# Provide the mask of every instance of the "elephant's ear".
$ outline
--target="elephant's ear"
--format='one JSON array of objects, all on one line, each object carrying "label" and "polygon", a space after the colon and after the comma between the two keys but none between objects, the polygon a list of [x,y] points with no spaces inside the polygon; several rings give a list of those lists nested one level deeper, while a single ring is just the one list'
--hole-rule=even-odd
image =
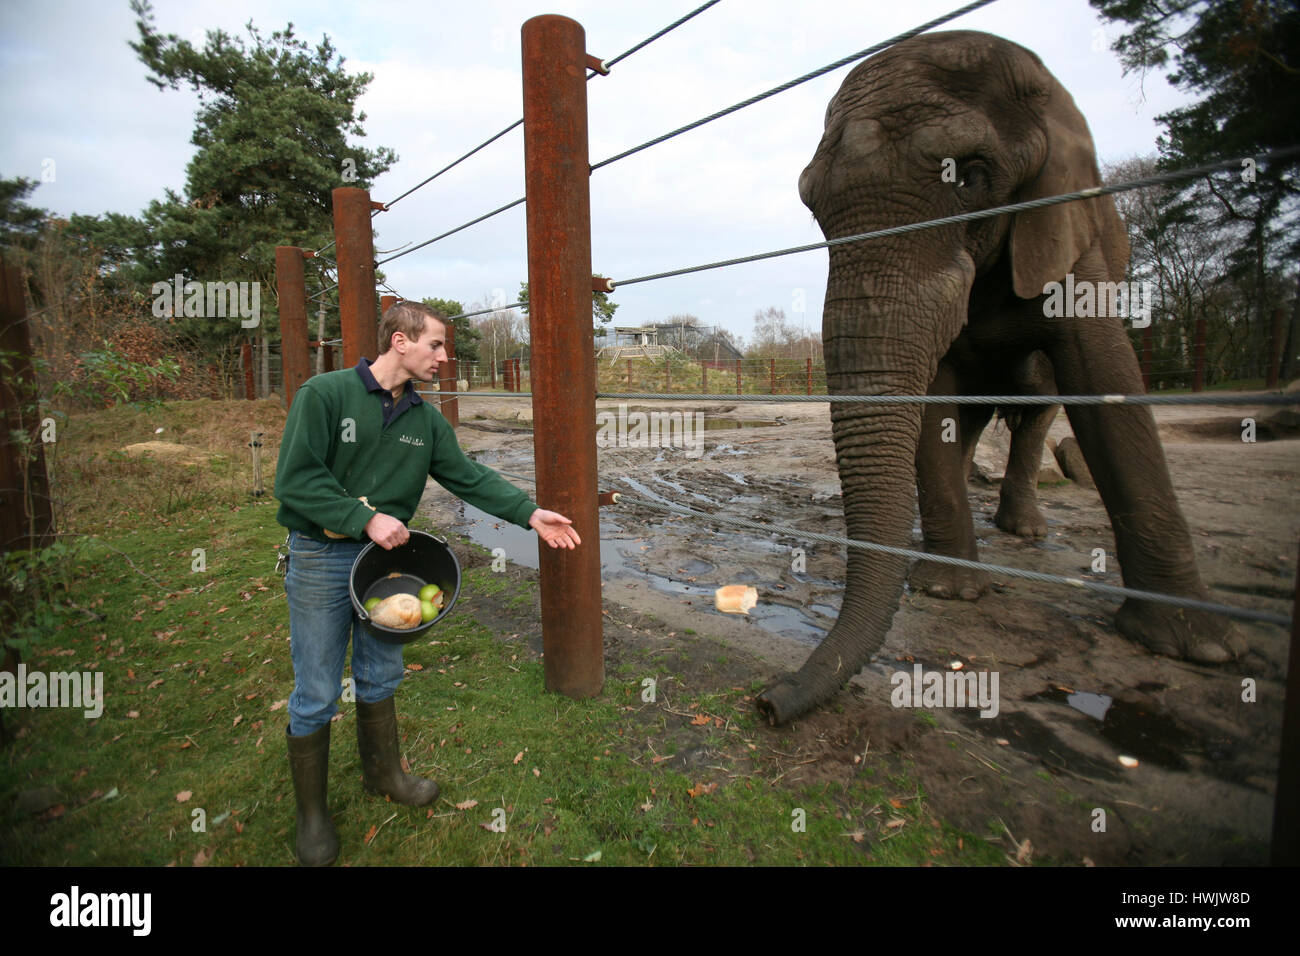
[{"label": "elephant's ear", "polygon": [[[1128,262],[1129,246],[1124,227],[1109,196],[1052,205],[1014,215],[1010,236],[1010,249],[1014,291],[1019,297],[1030,299],[1043,295],[1046,282],[1060,281],[1091,248],[1098,246],[1112,282],[1122,280]],[[1018,202],[1081,190],[1101,185],[1093,143],[1086,122],[1067,91],[1048,74],[1045,93],[1034,98],[1042,104],[1039,113],[1046,144],[1039,151],[1042,163],[1028,174],[1026,183],[1015,196]]]}]

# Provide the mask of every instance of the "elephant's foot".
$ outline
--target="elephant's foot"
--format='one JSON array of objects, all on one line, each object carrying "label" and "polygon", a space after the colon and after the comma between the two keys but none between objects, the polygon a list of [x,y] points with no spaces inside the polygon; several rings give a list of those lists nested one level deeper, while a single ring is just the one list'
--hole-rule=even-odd
[{"label": "elephant's foot", "polygon": [[1002,495],[994,520],[995,525],[1002,530],[1015,535],[1028,538],[1044,537],[1047,533],[1047,523],[1034,498],[1015,495]]},{"label": "elephant's foot", "polygon": [[938,598],[974,601],[990,588],[991,580],[987,572],[948,565],[918,559],[909,575],[909,583],[912,588]]},{"label": "elephant's foot", "polygon": [[800,683],[797,675],[787,675],[761,692],[757,697],[755,702],[758,710],[768,721],[771,726],[777,726],[787,723],[811,709],[818,703],[808,688]]},{"label": "elephant's foot", "polygon": [[1221,663],[1243,656],[1249,648],[1228,619],[1220,615],[1197,609],[1181,608],[1128,598],[1116,614],[1116,626],[1121,634],[1143,645],[1152,653],[1204,663]]}]

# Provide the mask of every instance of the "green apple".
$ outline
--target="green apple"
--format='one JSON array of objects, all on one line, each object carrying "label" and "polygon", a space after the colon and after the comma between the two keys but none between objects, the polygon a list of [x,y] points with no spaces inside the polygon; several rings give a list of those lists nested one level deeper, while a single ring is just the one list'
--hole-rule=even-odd
[{"label": "green apple", "polygon": [[369,614],[376,606],[382,602],[382,599],[378,597],[371,597],[364,602],[364,608]]},{"label": "green apple", "polygon": [[431,583],[422,587],[418,593],[418,596],[421,601],[427,601],[432,602],[435,598],[442,590],[439,585]]},{"label": "green apple", "polygon": [[421,600],[420,604],[421,608],[422,622],[426,623],[437,617],[439,610],[429,601],[425,600]]}]

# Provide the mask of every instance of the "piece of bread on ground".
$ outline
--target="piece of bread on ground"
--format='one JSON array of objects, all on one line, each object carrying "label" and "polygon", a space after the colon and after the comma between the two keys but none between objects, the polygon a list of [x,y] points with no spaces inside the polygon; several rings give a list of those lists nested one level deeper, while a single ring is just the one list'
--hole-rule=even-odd
[{"label": "piece of bread on ground", "polygon": [[745,614],[757,604],[757,592],[754,587],[743,585],[729,585],[716,589],[715,594],[715,608],[724,613],[738,613]]}]

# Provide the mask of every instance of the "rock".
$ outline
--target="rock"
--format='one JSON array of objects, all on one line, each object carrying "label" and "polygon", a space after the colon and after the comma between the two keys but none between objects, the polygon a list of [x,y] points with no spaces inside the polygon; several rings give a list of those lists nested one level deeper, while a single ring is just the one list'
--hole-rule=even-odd
[{"label": "rock", "polygon": [[[1006,465],[1010,451],[1011,432],[1002,422],[995,422],[986,427],[975,450],[969,477],[991,483],[1002,480],[1005,476]],[[1037,481],[1041,483],[1057,483],[1065,480],[1066,476],[1060,469],[1051,451],[1054,442],[1049,438],[1044,444]]]},{"label": "rock", "polygon": [[1063,439],[1058,443],[1054,454],[1063,474],[1082,486],[1095,489],[1095,484],[1091,476],[1081,450],[1076,439],[1072,436]]},{"label": "rock", "polygon": [[17,797],[14,810],[17,815],[27,815],[40,813],[62,802],[63,798],[56,788],[50,787],[45,787],[21,792]]},{"label": "rock", "polygon": [[1037,482],[1053,484],[1062,482],[1066,480],[1066,475],[1062,472],[1054,455],[1052,447],[1053,442],[1049,439],[1044,442],[1041,454],[1041,459]]}]

